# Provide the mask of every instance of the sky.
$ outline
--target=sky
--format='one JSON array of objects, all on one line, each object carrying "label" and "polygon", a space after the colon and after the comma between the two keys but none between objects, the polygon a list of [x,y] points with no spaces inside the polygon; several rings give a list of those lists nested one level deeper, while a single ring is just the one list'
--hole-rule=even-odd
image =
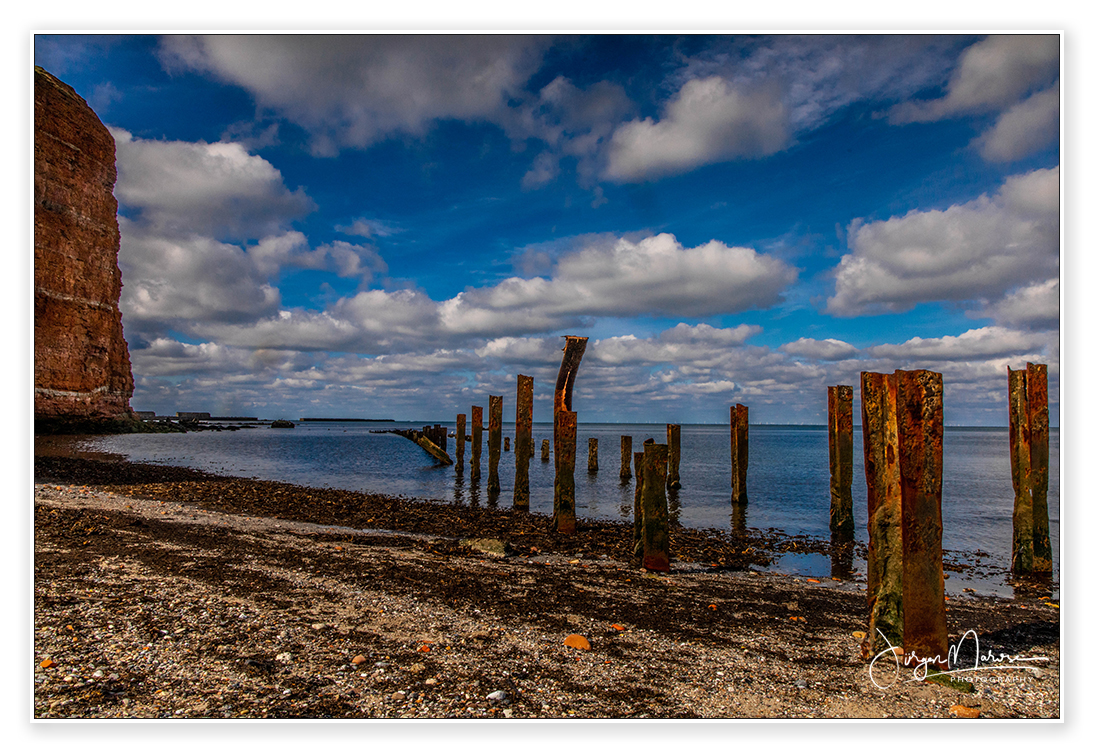
[{"label": "sky", "polygon": [[518,373],[535,377],[535,420],[548,420],[565,334],[589,337],[573,395],[579,422],[728,423],[731,404],[748,405],[751,423],[826,424],[827,386],[859,383],[860,372],[926,368],[943,374],[947,425],[1007,425],[1006,369],[1048,364],[1051,424],[1059,424],[1061,239],[1060,198],[1061,47],[1058,35],[313,34],[175,36],[39,34],[33,38],[33,61],[73,87],[109,127],[117,146],[122,320],[135,378],[133,409],[295,419],[302,416],[450,420],[499,394],[512,421]]}]

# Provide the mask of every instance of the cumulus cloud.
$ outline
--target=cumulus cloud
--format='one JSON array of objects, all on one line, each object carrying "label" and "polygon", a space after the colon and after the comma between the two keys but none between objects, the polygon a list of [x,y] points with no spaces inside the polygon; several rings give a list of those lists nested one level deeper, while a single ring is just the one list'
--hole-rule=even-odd
[{"label": "cumulus cloud", "polygon": [[980,310],[966,312],[969,317],[990,317],[997,323],[1008,326],[1032,329],[1058,329],[1060,321],[1060,280],[1056,278],[1016,289],[1007,294],[1003,299]]},{"label": "cumulus cloud", "polygon": [[311,134],[313,153],[332,156],[345,147],[366,147],[396,133],[420,136],[436,121],[447,118],[496,122],[508,117],[505,112],[510,97],[521,93],[527,78],[537,70],[551,38],[542,36],[479,35],[225,35],[164,37],[160,55],[168,67],[210,73],[251,93],[259,104],[300,125]]},{"label": "cumulus cloud", "polygon": [[872,311],[904,311],[923,301],[997,300],[1014,287],[1057,276],[1059,265],[1059,167],[1010,177],[994,196],[987,196],[943,210],[913,211],[901,217],[869,223],[855,222],[847,235],[851,253],[843,256],[836,270],[836,291],[826,305],[830,313],[846,316]]},{"label": "cumulus cloud", "polygon": [[281,231],[292,221],[311,212],[316,206],[301,188],[290,192],[279,171],[263,158],[250,154],[241,144],[146,140],[119,129],[111,129],[116,142],[118,177],[116,196],[125,209],[138,216],[144,225],[164,233],[201,235],[242,240],[261,237]]},{"label": "cumulus cloud", "polygon": [[797,340],[780,346],[779,350],[793,356],[798,356],[821,361],[837,361],[859,356],[858,348],[841,340],[829,338],[822,340],[810,338],[801,338]]},{"label": "cumulus cloud", "polygon": [[787,108],[775,86],[759,86],[748,90],[717,76],[687,81],[667,105],[660,121],[649,118],[624,124],[615,131],[610,142],[605,177],[618,182],[639,181],[687,171],[708,163],[742,157],[760,157],[779,151],[787,145],[790,135]]},{"label": "cumulus cloud", "polygon": [[994,126],[973,142],[985,160],[992,162],[1012,161],[1033,153],[1051,144],[1059,137],[1060,121],[1060,91],[1058,82],[1052,88],[1035,94],[1005,111]]},{"label": "cumulus cloud", "polygon": [[957,336],[945,336],[938,338],[922,338],[916,337],[902,343],[879,345],[867,349],[870,355],[877,358],[910,359],[921,362],[928,361],[979,360],[1041,352],[1055,341],[1055,334],[1030,332],[1010,329],[1005,327],[991,326],[967,331]]}]

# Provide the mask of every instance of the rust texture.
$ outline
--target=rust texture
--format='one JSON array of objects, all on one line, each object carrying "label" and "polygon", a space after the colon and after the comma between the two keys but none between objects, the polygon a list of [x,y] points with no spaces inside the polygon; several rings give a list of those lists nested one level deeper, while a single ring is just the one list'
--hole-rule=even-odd
[{"label": "rust texture", "polygon": [[903,647],[906,656],[912,652],[921,660],[937,668],[946,668],[948,647],[942,550],[943,412],[943,379],[940,373],[923,370],[895,372],[896,390],[898,450],[900,472],[903,563],[903,608],[904,620]]},{"label": "rust texture", "polygon": [[483,408],[480,406],[472,406],[471,456],[471,466],[470,479],[472,483],[477,483],[481,477],[481,459],[483,423]]},{"label": "rust texture", "polygon": [[896,382],[890,374],[861,372],[861,404],[865,482],[867,491],[868,534],[869,538],[867,561],[867,605],[869,617],[868,644],[871,657],[887,647],[903,645],[903,549],[901,533],[901,495],[896,416]]},{"label": "rust texture", "polygon": [[666,481],[667,487],[671,489],[681,489],[679,467],[680,469],[680,425],[676,424],[667,424],[667,445],[668,449]]},{"label": "rust texture", "polygon": [[853,504],[851,491],[853,472],[853,387],[846,385],[828,387],[829,450],[830,460],[830,531],[843,537],[854,538]]},{"label": "rust texture", "polygon": [[1029,415],[1027,405],[1026,370],[1012,370],[1008,367],[1009,419],[1009,434],[1012,481],[1014,500],[1012,519],[1012,572],[1019,575],[1030,574],[1033,568],[1033,507],[1029,479],[1030,451],[1030,438]]},{"label": "rust texture", "polygon": [[461,413],[457,415],[456,422],[456,453],[455,470],[458,472],[463,472],[464,464],[466,421],[466,414]]},{"label": "rust texture", "polygon": [[556,446],[556,457],[555,462],[557,471],[558,460],[557,447],[559,441],[559,414],[563,411],[573,411],[573,392],[578,369],[586,348],[588,337],[565,336],[565,343],[563,355],[555,386],[554,399],[554,442]]},{"label": "rust texture", "polygon": [[740,403],[731,407],[731,499],[733,503],[747,504],[748,424],[748,408]]},{"label": "rust texture", "polygon": [[1028,476],[1032,507],[1032,542],[1033,546],[1032,567],[1034,573],[1052,573],[1052,556],[1047,499],[1048,487],[1049,443],[1049,423],[1047,377],[1047,365],[1027,363],[1026,380],[1028,422],[1030,435],[1029,446],[1029,467]]},{"label": "rust texture", "polygon": [[530,502],[529,462],[533,451],[532,428],[534,378],[524,375],[517,375],[517,406],[515,436],[515,457],[514,508],[528,509]]},{"label": "rust texture", "polygon": [[576,459],[576,438],[577,420],[575,412],[563,410],[556,413],[556,431],[557,437],[555,450],[556,470],[554,493],[554,520],[556,531],[565,534],[574,534],[576,530],[575,471]]},{"label": "rust texture", "polygon": [[621,452],[620,469],[620,479],[624,480],[632,478],[631,466],[632,444],[632,437],[623,435],[620,439]]},{"label": "rust texture", "polygon": [[591,437],[588,440],[588,467],[587,469],[589,473],[595,473],[599,471],[598,456],[598,439]]},{"label": "rust texture", "polygon": [[642,564],[647,570],[661,572],[668,571],[670,567],[669,552],[668,506],[666,492],[666,479],[668,455],[668,448],[667,444],[645,443],[643,452],[642,517]]},{"label": "rust texture", "polygon": [[642,465],[644,458],[644,452],[633,453],[635,486],[634,501],[634,515],[635,519],[634,534],[634,554],[636,561],[641,562],[642,558],[642,494],[643,474]]},{"label": "rust texture", "polygon": [[503,397],[490,395],[489,400],[488,464],[488,476],[487,489],[488,493],[496,493],[500,492],[499,466],[501,453],[502,437],[502,421]]},{"label": "rust texture", "polygon": [[44,425],[72,420],[98,422],[131,416],[129,403],[134,386],[128,349],[124,338],[119,304],[122,282],[117,262],[120,240],[116,201],[113,191],[117,176],[114,139],[95,113],[72,88],[37,66],[34,72],[34,417]]}]

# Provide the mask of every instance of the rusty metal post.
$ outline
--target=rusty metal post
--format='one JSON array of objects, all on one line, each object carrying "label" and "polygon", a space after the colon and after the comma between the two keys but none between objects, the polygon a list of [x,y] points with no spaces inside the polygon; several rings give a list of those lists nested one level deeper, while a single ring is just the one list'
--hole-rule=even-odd
[{"label": "rusty metal post", "polygon": [[530,504],[529,462],[533,451],[532,440],[533,392],[534,379],[528,376],[517,375],[517,407],[515,437],[515,455],[514,508],[528,509]]},{"label": "rusty metal post", "polygon": [[642,497],[642,530],[643,566],[648,570],[662,572],[668,571],[670,567],[669,554],[668,508],[666,493],[666,478],[668,455],[668,448],[667,444],[647,443],[644,446]]},{"label": "rusty metal post", "polygon": [[830,457],[830,532],[845,538],[854,538],[853,504],[851,490],[853,471],[853,388],[847,384],[828,388],[829,453]]},{"label": "rusty metal post", "polygon": [[1052,554],[1047,500],[1049,449],[1049,424],[1047,378],[1047,365],[1027,363],[1026,384],[1029,433],[1029,468],[1028,475],[1032,509],[1032,572],[1052,574]]},{"label": "rusty metal post", "polygon": [[1030,432],[1027,399],[1026,370],[1011,370],[1008,366],[1009,426],[1010,454],[1014,500],[1012,519],[1012,572],[1017,575],[1031,574],[1033,569],[1033,506],[1029,480],[1030,452]]},{"label": "rusty metal post", "polygon": [[542,439],[541,450],[541,460],[546,463],[550,457],[550,443],[549,439]]},{"label": "rusty metal post", "polygon": [[621,449],[620,480],[626,480],[632,478],[631,466],[632,444],[632,436],[621,436]]},{"label": "rusty metal post", "polygon": [[666,480],[667,488],[674,489],[681,489],[679,469],[680,465],[680,425],[676,424],[667,424],[667,444],[668,450]]},{"label": "rusty metal post", "polygon": [[502,440],[502,419],[503,397],[490,395],[489,400],[488,473],[487,494],[500,492],[499,466]]},{"label": "rusty metal post", "polygon": [[510,443],[510,437],[506,436],[504,438],[504,443],[503,452],[510,452],[511,448]]},{"label": "rusty metal post", "polygon": [[479,406],[472,406],[471,460],[471,470],[470,479],[473,484],[478,483],[481,477],[481,464],[483,407]]},{"label": "rusty metal post", "polygon": [[867,560],[867,604],[869,624],[867,640],[871,657],[891,645],[900,646],[903,641],[903,548],[901,532],[901,495],[896,414],[896,382],[890,374],[861,372],[861,407],[869,540]]},{"label": "rusty metal post", "polygon": [[945,586],[942,556],[943,411],[943,379],[940,373],[923,370],[895,372],[898,440],[902,506],[903,588],[904,631],[903,646],[906,657],[912,652],[935,669],[946,669],[948,665],[948,641],[945,606]]},{"label": "rusty metal post", "polygon": [[732,488],[731,499],[732,503],[748,504],[747,492],[748,434],[748,408],[740,403],[731,407],[731,478]]},{"label": "rusty metal post", "polygon": [[597,473],[599,469],[598,460],[598,439],[590,437],[588,440],[588,473]]},{"label": "rusty metal post", "polygon": [[435,424],[433,426],[434,438],[431,440],[447,453],[447,430],[442,424]]},{"label": "rusty metal post", "polygon": [[574,476],[576,461],[576,437],[577,421],[575,412],[563,410],[556,413],[556,440],[555,457],[556,471],[554,493],[554,520],[556,531],[565,534],[575,534],[576,528],[575,481]]},{"label": "rusty metal post", "polygon": [[559,422],[559,413],[563,411],[573,411],[572,399],[575,380],[579,366],[587,345],[588,337],[565,336],[566,341],[562,360],[556,381],[554,397],[554,427],[555,431],[554,442],[556,446],[556,471],[558,466]]},{"label": "rusty metal post", "polygon": [[456,473],[462,473],[464,466],[465,440],[466,424],[466,414],[461,413],[457,415],[456,424],[456,450],[457,458],[455,467]]},{"label": "rusty metal post", "polygon": [[634,512],[635,517],[634,538],[634,556],[637,562],[641,563],[643,556],[642,529],[642,505],[644,452],[638,452],[633,454],[634,459],[635,477]]}]

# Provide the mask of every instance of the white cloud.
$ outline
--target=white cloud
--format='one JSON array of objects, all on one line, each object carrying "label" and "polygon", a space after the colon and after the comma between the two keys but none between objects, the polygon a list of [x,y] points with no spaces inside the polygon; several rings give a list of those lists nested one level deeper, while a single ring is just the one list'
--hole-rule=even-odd
[{"label": "white cloud", "polygon": [[998,300],[1010,289],[1059,275],[1059,167],[1010,177],[994,196],[987,196],[943,210],[913,211],[901,217],[869,223],[856,222],[849,231],[848,244],[852,252],[843,257],[836,270],[836,292],[828,301],[828,312],[846,316],[877,310],[902,311],[925,301]]},{"label": "white cloud", "polygon": [[687,171],[708,163],[743,157],[760,157],[779,151],[788,144],[790,136],[787,108],[776,86],[766,86],[744,89],[718,76],[689,80],[666,106],[664,116],[658,121],[649,118],[624,124],[615,131],[610,142],[605,177],[618,182],[639,181]]},{"label": "white cloud", "polygon": [[1008,326],[1035,329],[1058,329],[1060,321],[1060,282],[1058,278],[1021,287],[1010,292],[1001,300],[978,311],[965,312],[970,317],[991,317],[996,323]]},{"label": "white cloud", "polygon": [[115,194],[126,210],[139,212],[140,221],[146,226],[169,234],[194,234],[243,240],[271,235],[285,229],[290,222],[311,212],[315,205],[302,189],[288,190],[279,171],[263,158],[250,154],[238,143],[215,143],[148,140],[137,138],[122,129],[111,129],[116,142],[118,177]]},{"label": "white cloud", "polygon": [[1059,137],[1060,121],[1060,90],[1058,81],[1054,87],[1035,94],[1004,112],[994,126],[974,142],[984,159],[993,162],[1013,161],[1031,154],[1052,143]]},{"label": "white cloud", "polygon": [[538,68],[550,37],[499,35],[250,35],[170,36],[163,38],[162,57],[168,66],[207,72],[249,91],[261,106],[276,112],[310,131],[313,153],[332,156],[344,147],[366,147],[396,133],[420,136],[437,120],[448,118],[497,122],[504,119],[509,97],[519,94],[528,77]]},{"label": "white cloud", "polygon": [[902,343],[879,345],[867,349],[871,356],[878,358],[913,360],[917,362],[942,361],[973,361],[1040,353],[1054,344],[1058,335],[1054,333],[1042,333],[1014,330],[1004,327],[992,326],[967,331],[957,336],[945,336],[938,338],[922,338],[916,337]]},{"label": "white cloud", "polygon": [[811,338],[800,338],[797,340],[783,345],[778,349],[790,355],[825,361],[837,361],[855,357],[860,355],[858,348],[841,340],[830,338],[819,340]]}]

